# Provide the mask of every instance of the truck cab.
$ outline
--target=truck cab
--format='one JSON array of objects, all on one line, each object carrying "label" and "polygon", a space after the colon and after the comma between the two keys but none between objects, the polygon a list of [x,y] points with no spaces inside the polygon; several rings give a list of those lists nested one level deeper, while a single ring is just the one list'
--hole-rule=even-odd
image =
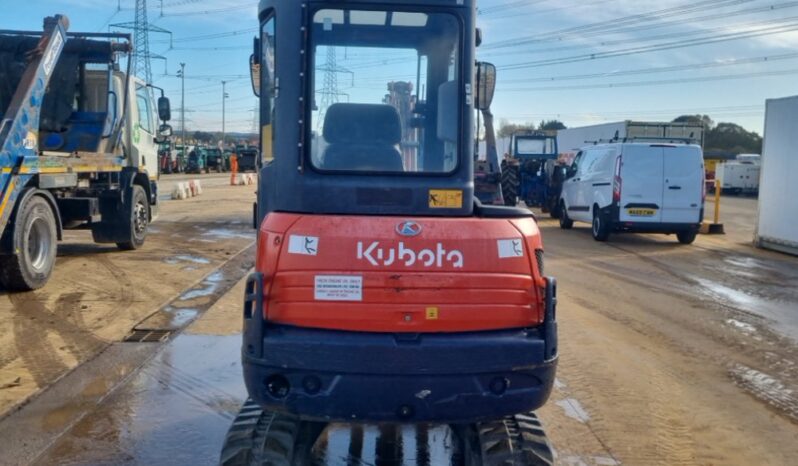
[{"label": "truck cab", "polygon": [[96,243],[116,243],[123,251],[143,246],[148,225],[157,213],[158,144],[171,135],[169,103],[162,93],[156,104],[151,86],[131,74],[129,60],[127,73],[119,70],[119,59],[132,51],[130,35],[97,33],[67,33],[68,19],[59,15],[44,20],[44,33],[27,31],[1,31],[0,39],[0,157],[0,282],[10,290],[29,290],[41,287],[47,282],[56,260],[57,241],[68,228],[89,228]]},{"label": "truck cab", "polygon": [[251,59],[254,89],[260,97],[261,143],[257,166],[259,180],[255,219],[258,235],[256,270],[247,280],[242,355],[245,381],[251,398],[262,407],[310,419],[342,420],[470,422],[534,410],[546,401],[552,386],[557,358],[554,280],[544,275],[542,241],[534,215],[525,209],[483,205],[474,197],[473,124],[475,111],[488,105],[495,78],[475,80],[475,1],[326,1],[263,0],[260,5],[261,34]]}]

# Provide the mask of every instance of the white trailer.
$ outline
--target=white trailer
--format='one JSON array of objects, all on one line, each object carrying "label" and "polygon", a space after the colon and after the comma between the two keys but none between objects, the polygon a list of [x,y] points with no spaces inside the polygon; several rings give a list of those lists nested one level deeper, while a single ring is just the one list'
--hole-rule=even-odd
[{"label": "white trailer", "polygon": [[628,121],[602,124],[559,130],[557,134],[558,151],[562,153],[577,152],[582,147],[602,142],[620,142],[636,140],[659,140],[666,142],[670,140],[689,140],[693,143],[703,145],[703,128],[702,124],[686,123]]},{"label": "white trailer", "polygon": [[759,194],[758,220],[754,241],[757,246],[798,255],[798,201],[798,184],[795,179],[798,175],[798,115],[798,96],[766,100],[766,109],[763,151],[761,159],[761,180]]},{"label": "white trailer", "polygon": [[760,156],[757,154],[739,154],[735,160],[722,163],[717,166],[716,171],[716,179],[719,180],[721,188],[724,192],[753,194],[758,192],[759,188],[760,174]]}]

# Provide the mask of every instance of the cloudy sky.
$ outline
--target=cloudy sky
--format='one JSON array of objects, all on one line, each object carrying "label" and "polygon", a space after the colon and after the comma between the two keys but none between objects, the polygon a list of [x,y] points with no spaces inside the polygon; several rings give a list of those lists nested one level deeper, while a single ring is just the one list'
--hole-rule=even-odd
[{"label": "cloudy sky", "polygon": [[[480,59],[495,63],[500,71],[494,109],[497,118],[520,123],[557,118],[572,126],[629,119],[668,120],[685,113],[707,113],[716,121],[732,121],[761,134],[765,99],[797,94],[798,54],[798,1],[746,0],[483,0],[479,4],[484,41],[478,52]],[[221,125],[222,80],[228,81],[227,130],[251,130],[256,99],[252,96],[248,75],[248,58],[257,28],[257,0],[148,0],[150,24],[171,31],[171,44],[169,34],[152,33],[150,50],[167,58],[151,62],[155,84],[165,87],[176,109],[180,107],[180,81],[175,75],[181,62],[186,63],[186,109],[189,128],[218,129]],[[133,21],[133,0],[1,0],[0,29],[40,29],[43,16],[62,12],[70,17],[72,31],[107,31],[110,25]]]}]

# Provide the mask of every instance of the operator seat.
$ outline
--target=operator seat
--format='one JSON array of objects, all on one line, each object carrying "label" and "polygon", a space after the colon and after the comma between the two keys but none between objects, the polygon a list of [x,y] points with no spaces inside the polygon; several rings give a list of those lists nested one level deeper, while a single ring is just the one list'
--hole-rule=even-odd
[{"label": "operator seat", "polygon": [[398,112],[394,107],[386,104],[370,104],[336,103],[327,108],[323,130],[323,137],[329,144],[322,159],[322,168],[329,170],[355,170],[404,172],[402,157],[396,147],[401,142],[401,125]]}]

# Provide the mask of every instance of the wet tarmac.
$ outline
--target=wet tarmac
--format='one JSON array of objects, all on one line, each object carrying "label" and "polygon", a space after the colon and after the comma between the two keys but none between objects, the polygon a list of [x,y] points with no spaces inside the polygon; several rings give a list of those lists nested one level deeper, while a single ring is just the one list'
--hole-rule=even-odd
[{"label": "wet tarmac", "polygon": [[[246,395],[241,372],[239,335],[219,336],[182,334],[166,345],[158,355],[65,433],[32,464],[41,465],[208,465],[217,464],[225,435]],[[442,466],[462,464],[459,444],[449,427],[444,425],[350,425],[330,424],[317,441],[312,452],[313,466],[344,466],[363,465],[396,466]]]}]

